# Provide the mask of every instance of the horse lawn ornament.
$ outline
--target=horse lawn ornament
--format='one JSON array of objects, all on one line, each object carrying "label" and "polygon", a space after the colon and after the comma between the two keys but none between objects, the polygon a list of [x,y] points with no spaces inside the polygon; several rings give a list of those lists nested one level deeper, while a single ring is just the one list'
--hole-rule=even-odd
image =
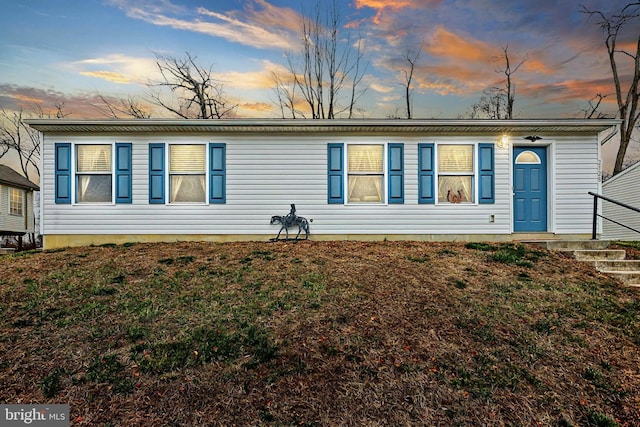
[{"label": "horse lawn ornament", "polygon": [[[303,217],[297,216],[295,212],[296,212],[295,204],[291,204],[291,210],[289,214],[285,216],[274,215],[271,218],[270,224],[280,224],[281,226],[277,236],[271,239],[272,241],[276,241],[280,239],[280,233],[284,230],[286,236],[284,240],[298,240],[302,231],[305,230],[305,241],[309,238],[310,231],[309,230],[309,224],[312,220],[310,221]],[[289,238],[288,228],[295,226],[299,227],[296,237],[293,239]]]}]

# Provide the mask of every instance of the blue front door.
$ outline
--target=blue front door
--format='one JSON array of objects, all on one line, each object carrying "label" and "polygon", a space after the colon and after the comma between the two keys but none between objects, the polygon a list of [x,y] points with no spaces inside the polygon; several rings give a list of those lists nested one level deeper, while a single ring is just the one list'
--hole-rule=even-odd
[{"label": "blue front door", "polygon": [[513,187],[514,191],[514,232],[547,232],[547,151],[546,147],[514,147],[513,153],[514,163]]}]

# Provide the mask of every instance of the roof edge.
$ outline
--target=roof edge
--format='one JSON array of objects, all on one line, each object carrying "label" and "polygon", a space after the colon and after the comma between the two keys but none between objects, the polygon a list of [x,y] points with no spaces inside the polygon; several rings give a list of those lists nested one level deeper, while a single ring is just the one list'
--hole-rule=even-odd
[{"label": "roof edge", "polygon": [[256,131],[267,132],[317,132],[321,131],[340,132],[378,131],[397,132],[437,131],[459,132],[464,128],[487,132],[504,130],[509,131],[540,131],[546,129],[562,133],[581,132],[599,132],[618,125],[622,122],[617,119],[524,119],[502,120],[478,119],[346,119],[321,120],[297,119],[140,119],[28,119],[24,122],[36,130],[44,132],[70,133],[127,131],[132,132],[160,132],[171,131],[192,132],[252,132]]}]

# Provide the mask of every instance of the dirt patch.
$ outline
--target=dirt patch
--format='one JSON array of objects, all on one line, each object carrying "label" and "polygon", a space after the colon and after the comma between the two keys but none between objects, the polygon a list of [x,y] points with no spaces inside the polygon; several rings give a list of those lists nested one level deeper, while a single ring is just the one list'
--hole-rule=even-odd
[{"label": "dirt patch", "polygon": [[402,242],[280,242],[276,243],[193,243],[110,245],[10,255],[0,258],[0,375],[3,379],[0,401],[8,403],[69,403],[73,425],[346,425],[634,425],[640,417],[640,294],[570,257],[524,245]]}]

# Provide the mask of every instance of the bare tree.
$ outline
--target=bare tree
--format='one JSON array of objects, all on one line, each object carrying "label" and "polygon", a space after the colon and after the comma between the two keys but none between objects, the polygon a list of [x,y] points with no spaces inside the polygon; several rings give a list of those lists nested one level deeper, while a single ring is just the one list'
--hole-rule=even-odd
[{"label": "bare tree", "polygon": [[402,58],[407,64],[407,68],[402,70],[404,75],[404,81],[402,84],[404,90],[406,109],[406,115],[407,119],[412,119],[412,114],[411,110],[412,92],[413,92],[411,87],[416,64],[420,57],[422,50],[422,46],[414,51],[409,48],[406,49]]},{"label": "bare tree", "polygon": [[506,79],[504,88],[492,87],[484,90],[479,101],[470,107],[469,111],[466,115],[472,118],[505,119],[513,119],[513,108],[515,100],[516,87],[512,77],[528,59],[528,55],[525,55],[515,67],[512,67],[507,45],[503,49],[503,56],[493,58],[495,62],[500,61],[504,59],[505,67],[496,69],[497,73],[504,74]]},{"label": "bare tree", "polygon": [[525,55],[516,66],[512,69],[508,51],[508,45],[503,48],[503,56],[505,63],[505,68],[496,70],[496,72],[504,73],[506,80],[505,84],[506,100],[507,101],[506,108],[506,119],[513,119],[513,107],[515,100],[515,95],[516,91],[514,82],[512,80],[512,75],[519,70],[519,68],[528,60],[528,55]]},{"label": "bare tree", "polygon": [[291,118],[295,119],[299,116],[305,118],[304,114],[295,106],[296,98],[296,90],[297,86],[294,81],[287,82],[283,81],[281,77],[276,72],[272,72],[272,77],[275,85],[274,90],[277,100],[277,105],[279,106],[282,119],[286,118],[286,112],[290,112]]},{"label": "bare tree", "polygon": [[[325,3],[318,2],[310,16],[303,15],[301,23],[301,44],[299,53],[287,53],[287,67],[290,77],[277,79],[275,81],[292,80],[296,90],[283,91],[283,87],[277,86],[275,91],[281,91],[277,101],[285,103],[280,105],[281,112],[288,111],[295,118],[296,113],[293,108],[298,98],[307,106],[307,114],[314,119],[333,119],[345,112],[349,118],[353,116],[356,104],[363,91],[359,87],[367,67],[363,62],[362,36],[354,44],[349,33],[344,38],[339,31],[344,28],[341,21],[341,14],[337,1],[333,0],[325,9]],[[349,87],[348,97],[343,97],[342,92]],[[306,117],[306,113],[296,112],[299,116]]]},{"label": "bare tree", "polygon": [[[638,111],[638,102],[640,98],[639,84],[640,78],[640,27],[638,23],[640,16],[640,2],[629,2],[618,13],[608,14],[598,10],[591,10],[582,4],[582,12],[598,19],[598,23],[605,35],[605,41],[614,83],[618,108],[618,118],[623,119],[620,128],[620,142],[613,171],[613,176],[624,170],[625,158],[634,129],[640,117],[640,111]],[[635,41],[635,52],[629,52],[617,46],[618,38],[626,27],[631,30],[631,35]],[[618,61],[620,58],[629,60],[631,64],[626,70],[620,69]],[[631,76],[627,82],[628,86],[624,91],[622,81],[629,72]]]},{"label": "bare tree", "polygon": [[150,101],[181,118],[216,119],[226,118],[234,116],[237,105],[230,102],[225,96],[222,82],[213,78],[213,67],[205,68],[196,62],[197,58],[186,51],[185,58],[179,58],[156,54],[156,65],[162,77],[160,81],[148,83],[150,88],[167,89],[172,96],[170,101],[165,99],[161,90],[150,93]]},{"label": "bare tree", "polygon": [[582,109],[580,111],[584,119],[593,119],[591,118],[600,119],[609,117],[599,109],[602,102],[608,95],[603,95],[599,93],[587,101],[587,105]]},{"label": "bare tree", "polygon": [[126,99],[122,98],[114,99],[116,98],[107,97],[98,92],[97,95],[103,105],[92,104],[96,109],[105,116],[117,119],[124,118],[146,119],[151,117],[150,113],[141,102],[140,100],[133,96],[128,96]]},{"label": "bare tree", "polygon": [[30,180],[30,172],[35,171],[39,177],[40,143],[40,137],[38,132],[25,124],[23,118],[25,114],[23,109],[16,111],[10,112],[2,108],[0,111],[0,144],[3,146],[0,149],[3,155],[12,150],[16,152],[23,175]]},{"label": "bare tree", "polygon": [[462,115],[474,119],[482,118],[495,120],[507,118],[508,114],[507,109],[507,95],[504,89],[496,87],[484,89],[478,102],[477,102],[470,107],[467,113]]}]

